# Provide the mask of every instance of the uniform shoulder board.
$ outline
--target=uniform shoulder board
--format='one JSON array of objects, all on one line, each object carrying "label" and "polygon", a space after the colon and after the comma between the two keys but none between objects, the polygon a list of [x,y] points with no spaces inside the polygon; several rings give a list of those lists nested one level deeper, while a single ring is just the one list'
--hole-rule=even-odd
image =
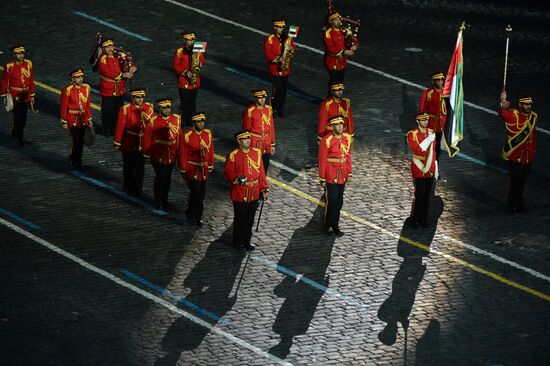
[{"label": "uniform shoulder board", "polygon": [[325,37],[327,38],[331,38],[331,32],[332,28],[329,27],[325,32]]},{"label": "uniform shoulder board", "polygon": [[531,113],[534,117],[535,119],[538,118],[538,114],[535,112],[531,112]]},{"label": "uniform shoulder board", "polygon": [[212,131],[209,129],[203,129],[208,135],[212,136]]},{"label": "uniform shoulder board", "polygon": [[345,136],[348,142],[348,146],[351,146],[353,137],[352,136],[352,135],[348,133],[344,133],[343,135]]},{"label": "uniform shoulder board", "polygon": [[123,108],[123,113],[125,114],[127,113],[127,109],[129,108],[131,104],[129,103],[125,103],[122,108]]},{"label": "uniform shoulder board", "polygon": [[434,89],[433,88],[429,90],[426,95],[427,95],[427,100],[430,101],[431,101],[433,92],[434,92]]},{"label": "uniform shoulder board", "polygon": [[266,107],[270,110],[272,110],[273,109],[271,105],[266,105]]},{"label": "uniform shoulder board", "polygon": [[274,34],[270,34],[268,37],[268,40],[269,44],[272,44],[273,37],[275,37],[275,36]]},{"label": "uniform shoulder board", "polygon": [[106,60],[107,56],[108,55],[104,54],[100,57],[100,62],[104,64],[106,64]]},{"label": "uniform shoulder board", "polygon": [[14,63],[15,62],[9,62],[6,64],[6,68],[10,68],[13,67]]},{"label": "uniform shoulder board", "polygon": [[257,153],[261,155],[262,153],[260,149],[256,148],[252,148],[252,150],[256,151]]},{"label": "uniform shoulder board", "polygon": [[73,84],[68,85],[65,89],[65,93],[68,97],[70,95],[71,91],[72,88],[74,87]]},{"label": "uniform shoulder board", "polygon": [[83,83],[82,86],[87,89],[90,89],[91,88],[89,84]]},{"label": "uniform shoulder board", "polygon": [[327,111],[328,111],[330,106],[334,101],[331,97],[330,100],[326,101],[325,106]]},{"label": "uniform shoulder board", "polygon": [[248,107],[247,111],[248,117],[251,117],[252,112],[254,111],[255,107],[254,105],[250,105],[252,106]]},{"label": "uniform shoulder board", "polygon": [[32,68],[32,62],[30,60],[26,59],[24,59],[24,62],[28,64],[30,68],[31,66]]},{"label": "uniform shoulder board", "polygon": [[329,135],[326,139],[325,141],[327,149],[328,148],[330,147],[330,143],[333,137],[333,135]]},{"label": "uniform shoulder board", "polygon": [[182,55],[183,51],[183,47],[181,47],[177,49],[176,53],[178,56]]},{"label": "uniform shoulder board", "polygon": [[230,152],[229,157],[230,161],[234,162],[235,160],[235,154],[237,154],[239,149],[234,149],[234,150]]},{"label": "uniform shoulder board", "polygon": [[192,130],[188,130],[184,135],[185,142],[187,143],[189,142],[189,138],[190,136],[193,132]]}]

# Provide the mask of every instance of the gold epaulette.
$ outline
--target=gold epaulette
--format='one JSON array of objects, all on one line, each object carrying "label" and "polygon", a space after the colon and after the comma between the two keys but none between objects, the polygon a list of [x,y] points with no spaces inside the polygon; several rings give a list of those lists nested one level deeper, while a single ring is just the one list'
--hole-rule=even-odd
[{"label": "gold epaulette", "polygon": [[100,62],[104,64],[106,64],[106,59],[107,55],[105,54],[103,54],[100,58]]},{"label": "gold epaulette", "polygon": [[334,101],[331,96],[330,100],[326,101],[325,105],[325,109],[328,111],[329,109],[329,107]]},{"label": "gold epaulette", "polygon": [[268,36],[268,40],[269,44],[272,44],[272,40],[274,36],[275,38],[275,35],[273,34],[271,34]]},{"label": "gold epaulette", "polygon": [[330,143],[334,135],[329,135],[326,139],[326,147],[328,148],[330,147]]},{"label": "gold epaulette", "polygon": [[325,37],[327,38],[331,38],[331,35],[330,35],[332,28],[328,28],[325,32]]},{"label": "gold epaulette", "polygon": [[252,105],[247,109],[248,115],[248,117],[251,117],[252,111],[256,108],[254,107],[256,106]]},{"label": "gold epaulette", "polygon": [[71,89],[75,86],[72,84],[71,84],[67,86],[65,90],[65,94],[68,96],[70,96]]},{"label": "gold epaulette", "polygon": [[237,154],[239,150],[240,149],[234,149],[234,150],[230,152],[229,156],[229,160],[232,162],[236,161],[235,160],[235,154]]},{"label": "gold epaulette", "polygon": [[430,101],[431,101],[433,92],[434,92],[434,89],[432,88],[430,89],[429,90],[427,94],[427,100]]},{"label": "gold epaulette", "polygon": [[29,66],[30,67],[32,68],[33,65],[31,61],[27,59],[24,59],[24,63],[25,61]]},{"label": "gold epaulette", "polygon": [[189,131],[185,133],[184,138],[186,143],[188,143],[189,142],[189,138],[190,136],[193,132],[193,130],[189,130]]},{"label": "gold epaulette", "polygon": [[83,86],[87,89],[90,90],[91,88],[89,84],[83,83],[82,86]]},{"label": "gold epaulette", "polygon": [[127,110],[130,106],[132,104],[128,103],[125,103],[122,108],[123,108],[123,113],[126,114],[127,114]]},{"label": "gold epaulette", "polygon": [[180,56],[183,52],[183,47],[181,47],[177,49],[176,54],[178,56]]}]

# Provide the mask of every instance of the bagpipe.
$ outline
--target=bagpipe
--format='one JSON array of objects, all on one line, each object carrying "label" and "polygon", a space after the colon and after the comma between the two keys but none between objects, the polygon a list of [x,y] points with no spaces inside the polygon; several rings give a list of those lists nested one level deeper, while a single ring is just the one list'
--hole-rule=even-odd
[{"label": "bagpipe", "polygon": [[[344,33],[345,37],[345,45],[346,49],[351,49],[352,45],[353,46],[359,47],[360,43],[358,36],[359,34],[361,23],[360,19],[355,19],[348,17],[341,17],[341,27]],[[334,5],[334,0],[327,0],[327,9],[325,25],[326,23],[327,25],[329,16],[336,12]]]},{"label": "bagpipe", "polygon": [[[129,72],[131,67],[136,65],[133,61],[133,57],[130,52],[127,51],[121,47],[115,47],[113,53],[114,57],[116,57],[120,65],[121,69],[123,73]],[[101,46],[103,39],[102,35],[98,32],[94,43],[90,57],[89,62],[92,66],[93,72],[97,72],[98,66],[98,61],[102,53]]]}]

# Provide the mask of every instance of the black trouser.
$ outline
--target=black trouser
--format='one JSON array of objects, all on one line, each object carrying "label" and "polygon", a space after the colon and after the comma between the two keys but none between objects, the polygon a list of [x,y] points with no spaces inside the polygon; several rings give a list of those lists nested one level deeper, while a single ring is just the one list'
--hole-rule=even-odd
[{"label": "black trouser", "polygon": [[116,128],[119,109],[123,106],[124,102],[124,96],[101,96],[101,118],[102,124],[101,133],[105,136],[114,136],[115,134]]},{"label": "black trouser", "polygon": [[436,160],[439,160],[440,155],[441,151],[442,133],[443,132],[435,132],[435,140],[436,144],[435,146]]},{"label": "black trouser", "polygon": [[508,199],[508,204],[507,202],[509,208],[521,211],[523,210],[523,193],[527,177],[531,167],[531,163],[526,164],[522,164],[515,162],[509,161],[510,182],[509,186]]},{"label": "black trouser", "polygon": [[154,180],[154,199],[157,206],[162,208],[166,208],[168,201],[168,195],[171,183],[172,172],[174,164],[172,163],[168,164],[156,163],[152,163],[156,176]]},{"label": "black trouser", "polygon": [[270,163],[271,154],[262,154],[262,160],[264,168],[265,174],[267,175],[268,170]]},{"label": "black trouser", "polygon": [[18,140],[20,144],[23,144],[24,129],[26,125],[27,113],[27,104],[24,100],[22,101],[15,101],[19,98],[14,98],[13,121],[12,135],[12,139]]},{"label": "black trouser", "polygon": [[414,201],[413,201],[411,217],[413,221],[420,223],[422,225],[426,225],[428,216],[429,200],[432,186],[434,178],[415,178],[414,181]]},{"label": "black trouser", "polygon": [[329,77],[328,92],[328,96],[332,95],[330,87],[330,84],[334,82],[344,82],[344,80],[346,69],[338,70],[333,70],[327,69]]},{"label": "black trouser", "polygon": [[203,202],[205,197],[206,181],[204,180],[201,181],[197,180],[186,180],[187,185],[190,191],[189,197],[188,206],[186,213],[187,218],[195,220],[195,222],[200,222],[201,220],[204,207]]},{"label": "black trouser", "polygon": [[277,76],[271,75],[272,83],[272,90],[271,105],[274,110],[279,113],[283,112],[287,91],[288,80],[288,76]]},{"label": "black trouser", "polygon": [[194,89],[190,90],[186,89],[180,89],[179,90],[181,111],[181,115],[183,120],[188,126],[192,126],[191,117],[196,111],[196,102],[198,91],[198,89]]},{"label": "black trouser", "polygon": [[339,229],[340,212],[342,208],[343,204],[343,198],[344,194],[345,184],[331,184],[327,183],[325,193],[326,197],[326,201],[324,219],[325,226],[328,228]]},{"label": "black trouser", "polygon": [[71,145],[71,151],[69,156],[69,160],[71,161],[73,168],[81,169],[82,165],[82,160],[84,140],[84,133],[85,129],[83,125],[83,127],[70,127],[69,132],[72,140]]},{"label": "black trouser", "polygon": [[256,211],[258,207],[258,200],[249,202],[250,203],[233,201],[234,212],[233,235],[233,244],[236,248],[250,244],[255,216]]},{"label": "black trouser", "polygon": [[127,193],[133,196],[140,196],[142,192],[143,183],[144,175],[144,159],[142,153],[138,151],[132,151],[126,152],[122,151],[123,161],[123,166],[124,188]]}]

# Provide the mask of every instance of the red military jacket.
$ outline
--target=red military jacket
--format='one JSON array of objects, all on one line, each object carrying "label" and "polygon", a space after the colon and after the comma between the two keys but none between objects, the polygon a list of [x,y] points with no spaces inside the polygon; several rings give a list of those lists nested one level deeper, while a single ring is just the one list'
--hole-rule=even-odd
[{"label": "red military jacket", "polygon": [[344,122],[344,131],[354,137],[354,121],[350,99],[346,98],[341,98],[340,102],[336,102],[332,96],[323,101],[320,106],[318,120],[318,140],[320,140],[326,135],[331,133],[332,129],[329,123],[330,118],[337,115],[342,115]]},{"label": "red military jacket", "polygon": [[[189,89],[191,90],[200,88],[201,83],[200,73],[198,76],[195,83],[191,85],[190,79],[184,74],[188,71],[191,71],[192,59],[193,52],[184,47],[181,47],[177,49],[173,59],[173,63],[172,67],[179,76],[178,83],[178,88],[183,89]],[[204,54],[202,51],[201,53],[197,53],[199,58],[199,64],[201,68],[205,63],[205,59]]]},{"label": "red military jacket", "polygon": [[242,124],[244,130],[249,130],[251,134],[251,147],[257,148],[264,154],[271,154],[272,148],[276,145],[275,140],[275,131],[272,106],[266,105],[260,108],[255,104],[251,104],[248,108],[243,111]]},{"label": "red military jacket", "polygon": [[[517,162],[521,164],[526,164],[531,163],[534,159],[536,148],[536,123],[538,119],[538,114],[534,112],[527,114],[522,113],[520,110],[514,109],[508,109],[509,105],[507,101],[504,108],[498,108],[498,113],[499,115],[505,123],[507,133],[506,144],[516,136],[520,137],[521,132],[525,133],[526,138],[521,138],[515,149],[511,150],[507,153],[503,149],[503,158],[510,161]],[[531,133],[527,133],[530,129]]]},{"label": "red military jacket", "polygon": [[181,117],[175,113],[165,117],[158,114],[151,118],[145,129],[145,134],[143,140],[143,153],[145,158],[150,158],[152,162],[159,163],[167,165],[175,162],[179,150],[179,146],[181,130]]},{"label": "red military jacket", "polygon": [[[242,202],[252,202],[258,200],[260,193],[268,190],[268,187],[262,160],[262,154],[260,150],[252,147],[247,153],[238,147],[227,155],[224,170],[225,179],[231,183],[230,195],[231,201]],[[247,183],[244,185],[237,184],[237,178],[244,175],[247,179]]]},{"label": "red military jacket", "polygon": [[4,68],[2,79],[0,85],[0,96],[4,96],[9,93],[13,98],[14,101],[21,102],[23,101],[30,102],[31,98],[35,96],[34,75],[32,61],[25,59],[19,63],[12,61],[8,62]]},{"label": "red military jacket", "polygon": [[210,129],[204,129],[198,132],[193,128],[189,128],[180,135],[179,152],[179,157],[178,161],[180,171],[185,174],[186,180],[196,180],[200,181],[207,180],[210,172],[213,170],[214,162],[214,147],[212,133]]},{"label": "red military jacket", "polygon": [[[289,37],[286,35],[279,37],[275,34],[270,34],[265,38],[264,45],[264,53],[265,57],[268,61],[268,71],[270,75],[275,76],[288,76],[290,73],[290,63],[288,69],[282,70],[281,67],[280,58],[282,57],[284,48],[284,44]],[[291,36],[290,38],[290,46],[293,52],[295,53],[296,47]]]},{"label": "red military jacket", "polygon": [[323,183],[334,184],[345,184],[352,175],[351,149],[352,143],[352,135],[345,133],[338,137],[332,133],[327,135],[320,141],[318,158],[319,174],[320,181]]},{"label": "red military jacket", "polygon": [[426,147],[424,151],[421,144],[429,135],[435,132],[427,127],[424,133],[417,127],[407,133],[407,143],[413,154],[411,161],[411,171],[413,178],[430,178],[435,176],[437,168],[436,165],[435,140]]},{"label": "red military jacket", "polygon": [[325,67],[329,70],[335,70],[339,71],[347,68],[347,61],[346,56],[343,52],[346,50],[345,45],[345,38],[343,30],[330,27],[324,32],[323,42],[325,47],[324,62]]},{"label": "red military jacket", "polygon": [[62,125],[67,125],[69,128],[74,127],[80,128],[87,124],[89,125],[92,118],[92,112],[90,106],[90,86],[87,84],[82,84],[78,86],[71,84],[64,87],[61,91],[60,116]]},{"label": "red military jacket", "polygon": [[420,105],[419,112],[427,112],[429,115],[429,121],[427,127],[437,132],[442,132],[445,126],[446,118],[446,108],[444,102],[441,97],[441,90],[437,91],[434,87],[426,89],[422,94],[420,101]]},{"label": "red military jacket", "polygon": [[125,85],[126,81],[122,78],[122,72],[119,61],[116,57],[103,54],[100,58],[98,64],[98,69],[100,73],[100,94],[103,96],[121,96],[125,94]]},{"label": "red military jacket", "polygon": [[132,103],[126,103],[119,110],[114,142],[116,148],[126,152],[131,151],[141,151],[141,141],[147,124],[154,113],[154,109],[151,103],[144,102],[140,107]]}]

